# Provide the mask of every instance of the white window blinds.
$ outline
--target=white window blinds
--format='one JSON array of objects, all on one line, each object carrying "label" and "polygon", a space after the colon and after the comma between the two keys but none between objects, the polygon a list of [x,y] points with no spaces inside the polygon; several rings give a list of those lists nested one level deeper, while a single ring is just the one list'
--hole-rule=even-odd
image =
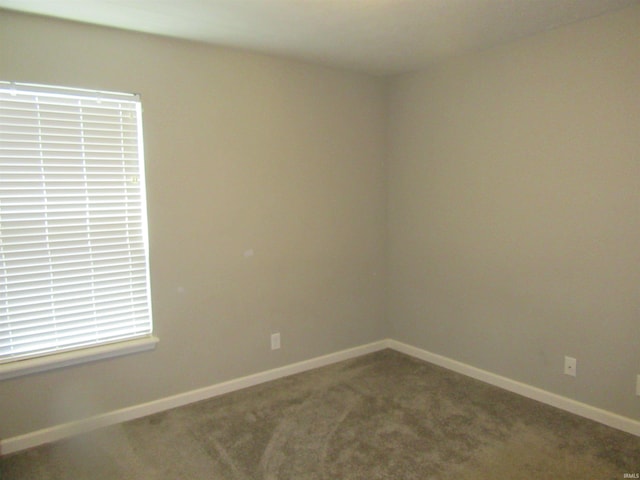
[{"label": "white window blinds", "polygon": [[143,150],[140,100],[134,95],[0,82],[0,363],[148,336],[152,330],[149,282]]}]

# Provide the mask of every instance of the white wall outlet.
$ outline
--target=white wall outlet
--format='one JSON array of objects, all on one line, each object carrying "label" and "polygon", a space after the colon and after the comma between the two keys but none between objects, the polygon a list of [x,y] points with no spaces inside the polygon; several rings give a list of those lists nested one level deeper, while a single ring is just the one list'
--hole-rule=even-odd
[{"label": "white wall outlet", "polygon": [[636,395],[640,396],[640,375],[637,375],[636,391]]},{"label": "white wall outlet", "polygon": [[271,334],[271,349],[273,350],[280,349],[281,345],[280,340],[280,333],[275,333]]},{"label": "white wall outlet", "polygon": [[565,356],[564,369],[564,374],[576,377],[577,361],[574,357]]}]

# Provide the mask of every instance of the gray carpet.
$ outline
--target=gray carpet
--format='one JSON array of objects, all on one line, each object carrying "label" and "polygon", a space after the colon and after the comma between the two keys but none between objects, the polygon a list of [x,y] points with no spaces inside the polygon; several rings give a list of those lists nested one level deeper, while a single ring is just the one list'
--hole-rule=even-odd
[{"label": "gray carpet", "polygon": [[59,442],[1,458],[1,480],[76,479],[169,479],[173,480],[210,479],[320,480],[347,479],[617,479],[640,472],[640,438],[604,426],[392,351],[386,350],[105,429],[71,440]]}]

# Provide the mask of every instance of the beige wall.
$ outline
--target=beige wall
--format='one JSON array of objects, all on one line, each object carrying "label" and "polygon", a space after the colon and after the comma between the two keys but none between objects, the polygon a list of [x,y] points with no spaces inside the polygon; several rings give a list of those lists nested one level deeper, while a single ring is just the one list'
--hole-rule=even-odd
[{"label": "beige wall", "polygon": [[[390,96],[389,217],[389,271],[388,316],[392,337],[428,350],[635,419],[640,419],[640,398],[634,395],[636,377],[640,368],[640,6],[632,8],[445,63],[427,71],[395,78]],[[572,378],[561,374],[564,355],[576,356],[578,377]]]},{"label": "beige wall", "polygon": [[[383,162],[385,121],[383,83],[366,76],[249,53],[16,14],[0,11],[0,79],[135,92],[142,94],[148,183],[152,289],[155,326],[160,343],[156,351],[0,382],[0,438],[7,438],[70,420],[129,406],[384,338],[384,241],[385,207]],[[268,338],[272,331],[282,332],[282,349],[271,353]],[[250,248],[255,255],[243,256]]]}]

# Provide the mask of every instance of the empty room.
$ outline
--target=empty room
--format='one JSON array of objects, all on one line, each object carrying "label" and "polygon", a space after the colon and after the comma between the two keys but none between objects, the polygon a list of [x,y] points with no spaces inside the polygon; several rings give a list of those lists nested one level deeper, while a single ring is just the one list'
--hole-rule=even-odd
[{"label": "empty room", "polygon": [[77,0],[0,0],[0,479],[284,479],[497,479],[640,478],[640,4],[635,0]]}]

